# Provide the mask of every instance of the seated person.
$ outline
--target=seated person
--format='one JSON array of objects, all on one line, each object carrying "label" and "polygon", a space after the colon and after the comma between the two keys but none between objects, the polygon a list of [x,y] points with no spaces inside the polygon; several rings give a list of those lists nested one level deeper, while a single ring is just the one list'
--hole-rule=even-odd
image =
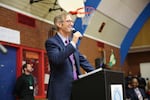
[{"label": "seated person", "polygon": [[138,78],[139,82],[139,87],[143,88],[146,92],[146,88],[145,90],[146,86],[146,82],[145,78],[143,78],[140,74]]},{"label": "seated person", "polygon": [[127,89],[133,87],[131,85],[131,81],[133,76],[131,71],[129,71],[128,74],[129,75],[125,77],[125,88]]},{"label": "seated person", "polygon": [[128,88],[126,91],[126,95],[128,99],[129,98],[131,100],[148,100],[147,97],[146,93],[145,93],[144,89],[140,88],[139,85],[138,79],[135,77],[133,77],[131,81],[131,84],[132,88]]}]

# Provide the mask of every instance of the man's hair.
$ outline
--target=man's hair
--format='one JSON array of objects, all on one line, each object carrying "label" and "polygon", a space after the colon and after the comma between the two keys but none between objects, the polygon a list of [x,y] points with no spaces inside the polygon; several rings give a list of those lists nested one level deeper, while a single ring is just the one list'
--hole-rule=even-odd
[{"label": "man's hair", "polygon": [[28,67],[26,66],[31,63],[25,63],[26,64],[23,64],[22,68],[23,70]]},{"label": "man's hair", "polygon": [[139,84],[139,81],[138,77],[134,77],[136,76],[132,77],[131,81],[132,83],[133,79],[136,79],[138,82]]},{"label": "man's hair", "polygon": [[69,15],[69,13],[62,13],[62,14],[55,16],[54,21],[55,26],[58,31],[58,28],[56,24],[59,23],[63,22],[67,15]]}]

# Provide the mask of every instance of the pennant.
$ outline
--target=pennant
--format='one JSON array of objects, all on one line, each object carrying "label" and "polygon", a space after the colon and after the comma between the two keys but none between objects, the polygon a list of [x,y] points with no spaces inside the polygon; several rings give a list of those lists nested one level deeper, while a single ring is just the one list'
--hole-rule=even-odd
[{"label": "pennant", "polygon": [[111,53],[109,62],[108,66],[109,64],[109,67],[111,67],[116,64],[116,60],[113,50],[111,50]]}]

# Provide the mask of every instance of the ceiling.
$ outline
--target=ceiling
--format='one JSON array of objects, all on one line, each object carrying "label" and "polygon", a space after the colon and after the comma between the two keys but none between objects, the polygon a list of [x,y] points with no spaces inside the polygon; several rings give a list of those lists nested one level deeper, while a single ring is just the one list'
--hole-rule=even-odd
[{"label": "ceiling", "polygon": [[[60,8],[56,1],[58,0],[10,0],[12,1],[8,0],[0,0],[1,5],[8,8],[15,10],[21,13],[25,13],[26,14],[37,18],[40,19],[44,20],[44,21],[52,23],[53,21],[53,19],[55,15],[60,13],[61,11],[62,13],[62,9],[60,9]],[[38,1],[40,2],[37,2]]]},{"label": "ceiling", "polygon": [[[53,22],[54,16],[62,12],[64,12],[57,3],[57,0],[0,0],[0,6],[2,6],[6,8],[11,9],[20,13],[28,15],[40,20],[44,21],[48,23],[53,24]],[[125,32],[129,29],[132,24],[133,23],[126,23],[129,22],[128,17],[126,13],[124,13],[124,17],[126,15],[127,20],[124,21],[124,23],[122,22],[121,21],[124,20],[122,16],[120,16],[120,19],[118,18],[120,20],[120,22],[115,19],[116,17],[111,14],[109,12],[106,14],[110,14],[110,16],[105,14],[106,10],[108,10],[104,8],[111,7],[107,5],[98,7],[97,13],[94,15],[99,17],[95,17],[92,19],[98,19],[100,17],[107,21],[106,22],[106,25],[111,24],[113,25],[116,24],[116,27],[122,29],[120,28],[124,29],[124,33]],[[124,4],[131,8],[133,12],[132,13],[129,9],[128,13],[131,12],[131,14],[135,14],[132,16],[136,17],[136,13],[138,12],[136,5],[134,8],[129,2],[136,1],[137,0],[131,0],[133,1],[127,0],[122,0],[122,3],[121,8]],[[114,42],[119,43],[114,45],[119,45],[126,33],[121,34],[118,30],[118,32],[120,34],[116,34],[117,33],[116,30],[114,34],[112,35],[114,36],[118,36],[119,35],[119,38],[117,37],[111,41],[117,40],[119,40]],[[92,23],[90,28],[87,27],[87,32],[91,30],[92,27],[92,29],[96,28],[95,26],[93,27]],[[150,50],[150,42],[145,45],[149,45],[146,50]],[[144,47],[140,45],[138,49],[141,50],[145,50],[140,48],[143,48],[145,48]],[[101,0],[103,1],[102,3],[108,2],[110,0]],[[140,41],[137,38],[134,44],[136,44],[136,41]],[[103,41],[107,43],[109,42],[110,44],[110,41]],[[138,0],[138,2],[142,2],[142,0]],[[147,2],[150,0],[143,0]],[[77,18],[73,16],[73,19]],[[93,22],[94,25],[95,25],[96,22]],[[114,0],[114,2],[117,1],[119,0]],[[108,29],[108,30],[112,31],[109,28]],[[108,8],[109,10],[112,8]],[[119,8],[115,8],[115,10],[117,9]],[[126,8],[122,8],[123,10]],[[106,29],[106,31],[107,33],[108,31]],[[104,38],[103,34],[102,37]],[[132,3],[136,4],[134,2]],[[111,5],[113,5],[112,2]],[[98,21],[101,22],[101,21],[102,20]],[[99,25],[100,24],[96,25],[99,26]],[[107,36],[110,37],[110,35]],[[137,46],[135,45],[134,45],[135,47]],[[106,3],[109,4],[111,3]],[[138,7],[140,6],[139,4]],[[109,20],[109,23],[107,23],[108,22]],[[99,36],[94,36],[97,37]],[[116,4],[118,4],[117,2]],[[115,4],[114,6],[116,6]],[[105,12],[103,12],[104,10]],[[149,21],[148,23],[150,23]],[[105,28],[107,29],[107,27]],[[94,29],[96,30],[98,29]],[[105,30],[103,31],[105,32]],[[121,36],[121,40],[120,38]],[[98,40],[97,38],[96,40]]]}]

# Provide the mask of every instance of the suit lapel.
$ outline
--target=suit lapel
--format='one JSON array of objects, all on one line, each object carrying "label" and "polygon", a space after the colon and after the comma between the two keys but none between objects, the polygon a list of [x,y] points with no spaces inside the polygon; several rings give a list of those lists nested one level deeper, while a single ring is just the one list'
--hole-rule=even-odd
[{"label": "suit lapel", "polygon": [[[78,70],[79,64],[78,58],[79,60],[77,50],[74,54],[73,52],[75,63]],[[59,44],[62,45],[60,46],[64,48],[65,46],[62,40],[57,33],[56,36],[57,41],[59,41]],[[71,40],[71,39],[72,38],[68,39]]]},{"label": "suit lapel", "polygon": [[75,63],[76,65],[76,69],[79,70],[80,65],[79,62],[78,58],[79,60],[77,52],[77,50],[74,54]]},{"label": "suit lapel", "polygon": [[77,56],[76,52],[74,53],[73,53],[75,61],[77,62]]},{"label": "suit lapel", "polygon": [[62,45],[60,46],[65,46],[62,40],[58,34],[56,34],[56,38],[59,43],[60,44]]}]

